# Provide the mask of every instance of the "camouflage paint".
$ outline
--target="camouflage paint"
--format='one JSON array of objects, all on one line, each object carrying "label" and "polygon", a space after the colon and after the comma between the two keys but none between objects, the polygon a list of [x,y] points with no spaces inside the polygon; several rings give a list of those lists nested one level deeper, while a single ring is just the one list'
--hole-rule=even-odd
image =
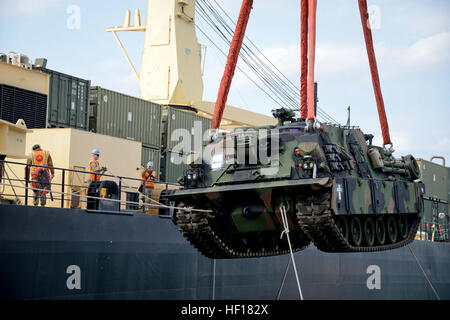
[{"label": "camouflage paint", "polygon": [[[296,217],[300,210],[308,210],[308,195],[317,193],[317,197],[328,192],[332,195],[329,205],[334,216],[374,215],[393,214],[422,214],[422,194],[419,189],[419,183],[412,180],[412,173],[405,159],[394,159],[390,151],[371,145],[371,136],[365,136],[360,129],[327,125],[323,125],[312,132],[305,132],[304,123],[298,122],[277,127],[277,135],[271,135],[272,139],[279,138],[278,161],[270,165],[229,163],[216,170],[205,164],[201,165],[205,173],[203,180],[196,185],[190,185],[183,190],[176,191],[171,197],[174,201],[199,208],[212,210],[211,218],[217,216],[230,225],[218,227],[236,231],[243,235],[276,230],[282,231],[279,208],[281,204],[286,205],[290,228],[299,229]],[[374,149],[380,153],[381,160],[388,164],[386,168],[373,165],[368,153]],[[272,167],[277,169],[274,174],[264,174],[264,170]],[[225,144],[225,140],[219,137],[214,143]],[[258,210],[248,209],[255,205]],[[321,208],[320,201],[315,208]]]}]

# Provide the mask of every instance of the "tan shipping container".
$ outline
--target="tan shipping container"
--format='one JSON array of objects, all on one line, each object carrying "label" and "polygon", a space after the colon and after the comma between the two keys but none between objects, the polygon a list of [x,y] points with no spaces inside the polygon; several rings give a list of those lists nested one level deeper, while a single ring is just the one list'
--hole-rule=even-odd
[{"label": "tan shipping container", "polygon": [[[27,133],[26,146],[26,152],[31,154],[31,147],[37,143],[41,145],[42,149],[49,151],[55,167],[86,171],[91,157],[91,151],[95,148],[99,149],[101,153],[99,160],[100,165],[108,168],[106,174],[141,179],[139,169],[141,162],[141,143],[104,135],[68,128],[52,128],[50,129],[36,129],[31,132]],[[82,193],[84,189],[79,187],[87,185],[88,176],[84,173],[65,172],[64,179],[66,187],[62,189],[63,174],[61,170],[55,170],[55,177],[52,182],[52,190],[55,201],[51,201],[47,194],[47,206],[54,207],[61,207],[61,192],[75,194],[75,195],[64,195],[64,207],[86,208],[80,200],[85,201],[85,198],[77,198],[77,194]],[[20,197],[22,203],[25,203],[24,199],[25,191],[23,181],[15,181],[11,183],[17,186],[13,191],[11,187],[5,188],[4,194],[10,195],[6,198],[14,198],[14,192]],[[6,169],[12,179],[24,179],[24,166],[16,164],[7,164]],[[123,180],[122,200],[126,199],[125,191],[137,191],[141,181]],[[28,196],[28,204],[33,205],[33,192],[29,189]],[[26,163],[25,159],[6,158],[7,161]],[[119,184],[119,179],[112,177],[103,177],[102,180],[112,180]],[[128,185],[132,189],[125,189]],[[72,188],[66,185],[73,185]]]}]

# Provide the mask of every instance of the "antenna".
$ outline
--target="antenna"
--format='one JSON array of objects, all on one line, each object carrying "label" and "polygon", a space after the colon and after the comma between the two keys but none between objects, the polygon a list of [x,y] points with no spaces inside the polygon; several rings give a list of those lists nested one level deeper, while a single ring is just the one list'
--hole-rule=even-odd
[{"label": "antenna", "polygon": [[348,127],[350,127],[350,120],[351,112],[351,108],[349,105],[347,109],[348,113],[348,117],[346,125]]}]

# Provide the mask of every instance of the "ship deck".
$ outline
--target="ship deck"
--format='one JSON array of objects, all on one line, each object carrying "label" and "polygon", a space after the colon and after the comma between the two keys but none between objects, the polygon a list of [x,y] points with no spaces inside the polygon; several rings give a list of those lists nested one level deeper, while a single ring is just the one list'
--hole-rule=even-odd
[{"label": "ship deck", "polygon": [[[184,239],[170,219],[163,219],[156,215],[88,213],[82,210],[0,205],[0,297],[8,299],[230,299],[236,300],[247,299],[299,299],[299,294],[292,267],[288,268],[284,285],[283,280],[290,255],[262,258],[214,260],[203,257]],[[295,254],[304,299],[438,299],[422,271],[422,267],[440,299],[450,299],[450,244],[425,241],[414,241],[410,246],[419,263],[415,259],[408,247],[383,252],[365,253],[325,253],[318,250],[312,245],[305,250]]]}]

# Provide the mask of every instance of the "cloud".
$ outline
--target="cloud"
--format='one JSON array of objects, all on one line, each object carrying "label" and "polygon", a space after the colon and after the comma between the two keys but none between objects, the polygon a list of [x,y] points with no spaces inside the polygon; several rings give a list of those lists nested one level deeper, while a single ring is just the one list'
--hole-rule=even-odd
[{"label": "cloud", "polygon": [[341,76],[342,74],[361,70],[361,66],[367,65],[367,58],[364,47],[361,45],[326,43],[320,43],[317,45],[316,58],[316,66],[318,75],[329,77]]},{"label": "cloud", "polygon": [[392,55],[394,58],[394,63],[398,63],[402,65],[410,67],[412,66],[421,67],[438,64],[444,62],[450,62],[450,32],[443,32],[417,41],[412,45],[406,48],[401,48],[397,50],[392,50]]},{"label": "cloud", "polygon": [[48,10],[50,10],[56,6],[60,5],[62,1],[54,0],[11,0],[7,1],[3,0],[0,3],[0,16],[16,16],[31,15],[35,15],[46,12]]},{"label": "cloud", "polygon": [[450,20],[448,14],[450,7],[450,1],[442,1],[396,1],[393,7],[396,14],[390,13],[389,18],[394,22],[396,27],[406,34],[413,34],[419,37],[429,36],[445,30],[449,30],[450,26]]},{"label": "cloud", "polygon": [[[437,67],[444,63],[450,63],[450,32],[444,32],[426,38],[420,39],[408,46],[395,46],[384,43],[375,44],[375,49],[380,70],[384,77],[397,76],[412,72],[421,71],[425,68]],[[322,43],[318,42],[316,52],[316,77],[324,79],[347,76],[368,77],[368,60],[364,43],[360,45],[352,44]],[[270,47],[264,50],[263,54],[289,78],[297,79],[299,75],[300,63],[300,49],[298,44],[289,44],[285,46]],[[236,85],[243,88],[253,85],[246,77],[240,77]],[[241,60],[239,65],[247,72],[251,72]],[[262,59],[262,54],[256,55]]]}]

